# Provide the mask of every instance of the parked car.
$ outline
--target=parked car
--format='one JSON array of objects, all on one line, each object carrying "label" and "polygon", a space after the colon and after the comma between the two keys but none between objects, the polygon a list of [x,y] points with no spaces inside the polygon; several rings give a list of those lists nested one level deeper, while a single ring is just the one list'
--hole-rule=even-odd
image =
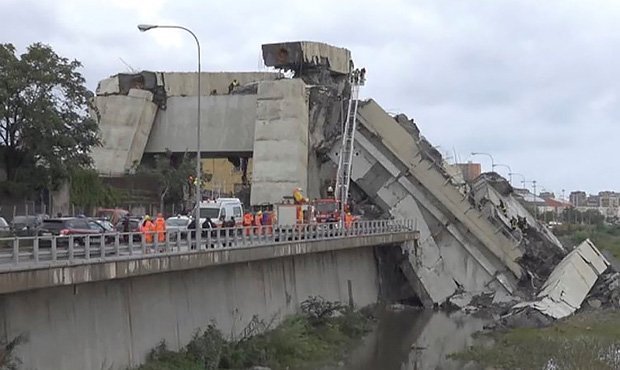
[{"label": "parked car", "polygon": [[0,237],[5,237],[10,236],[11,231],[10,226],[6,220],[2,217],[0,217]]},{"label": "parked car", "polygon": [[[90,229],[98,233],[103,234],[114,234],[117,232],[113,225],[109,221],[104,221],[91,219],[88,222]],[[114,235],[106,235],[105,239],[107,243],[112,243],[116,240]],[[96,240],[99,241],[99,239]]]},{"label": "parked car", "polygon": [[[91,227],[90,220],[86,218],[81,218],[63,217],[44,220],[43,223],[38,231],[38,235],[43,237],[48,236],[68,236],[72,235],[77,236],[91,235],[90,240],[91,244],[100,242],[100,237],[103,233],[103,227],[98,224],[100,227]],[[74,243],[81,245],[85,244],[85,238],[76,237],[74,239]],[[58,239],[58,243],[64,244],[68,244],[69,238]],[[49,241],[46,241],[42,244],[49,244]]]},{"label": "parked car", "polygon": [[[140,225],[144,222],[144,218],[136,217],[130,217],[129,219],[128,232],[136,233],[132,238],[134,242],[141,242],[141,235],[139,234],[140,230]],[[124,226],[124,219],[121,219],[115,226],[116,231],[121,232],[126,232]]]},{"label": "parked car", "polygon": [[19,216],[15,216],[11,222],[10,231],[16,236],[24,237],[25,236],[33,236],[37,235],[37,230],[41,227],[43,219],[40,215],[21,215]]},{"label": "parked car", "polygon": [[176,240],[175,238],[178,236],[185,239],[188,231],[188,226],[192,220],[186,216],[178,216],[170,217],[166,220],[166,230],[170,236],[170,240]]}]

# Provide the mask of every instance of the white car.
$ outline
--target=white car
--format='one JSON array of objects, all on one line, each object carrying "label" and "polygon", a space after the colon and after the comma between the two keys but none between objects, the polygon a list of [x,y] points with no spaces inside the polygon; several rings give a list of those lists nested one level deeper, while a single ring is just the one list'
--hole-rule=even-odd
[{"label": "white car", "polygon": [[178,215],[180,216],[176,216],[170,217],[166,220],[166,230],[169,234],[172,241],[178,234],[182,239],[187,235],[188,227],[191,221],[190,217]]}]

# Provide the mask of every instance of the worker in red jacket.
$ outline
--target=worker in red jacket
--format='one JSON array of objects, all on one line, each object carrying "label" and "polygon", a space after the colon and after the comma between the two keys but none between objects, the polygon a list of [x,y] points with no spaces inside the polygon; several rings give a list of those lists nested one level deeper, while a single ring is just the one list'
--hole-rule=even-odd
[{"label": "worker in red jacket", "polygon": [[246,236],[250,235],[252,225],[254,221],[254,217],[251,212],[246,212],[243,217],[243,226],[245,229],[245,234]]}]

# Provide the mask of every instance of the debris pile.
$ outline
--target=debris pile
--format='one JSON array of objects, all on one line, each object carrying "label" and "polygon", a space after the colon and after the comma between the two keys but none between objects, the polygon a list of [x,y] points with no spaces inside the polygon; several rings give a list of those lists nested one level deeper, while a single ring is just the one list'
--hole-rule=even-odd
[{"label": "debris pile", "polygon": [[610,271],[600,276],[588,295],[585,300],[587,304],[581,308],[585,310],[592,309],[609,308],[620,309],[620,273],[610,269]]}]

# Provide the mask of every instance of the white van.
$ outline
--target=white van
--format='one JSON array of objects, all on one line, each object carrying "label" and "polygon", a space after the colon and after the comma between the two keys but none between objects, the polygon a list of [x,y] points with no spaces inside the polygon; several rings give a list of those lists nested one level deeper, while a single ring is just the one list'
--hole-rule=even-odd
[{"label": "white van", "polygon": [[219,227],[222,225],[222,218],[227,221],[232,217],[234,217],[237,226],[241,226],[243,219],[243,208],[241,202],[238,198],[219,198],[213,201],[202,201],[200,204],[200,210],[201,224],[205,222],[208,217],[215,225]]}]

